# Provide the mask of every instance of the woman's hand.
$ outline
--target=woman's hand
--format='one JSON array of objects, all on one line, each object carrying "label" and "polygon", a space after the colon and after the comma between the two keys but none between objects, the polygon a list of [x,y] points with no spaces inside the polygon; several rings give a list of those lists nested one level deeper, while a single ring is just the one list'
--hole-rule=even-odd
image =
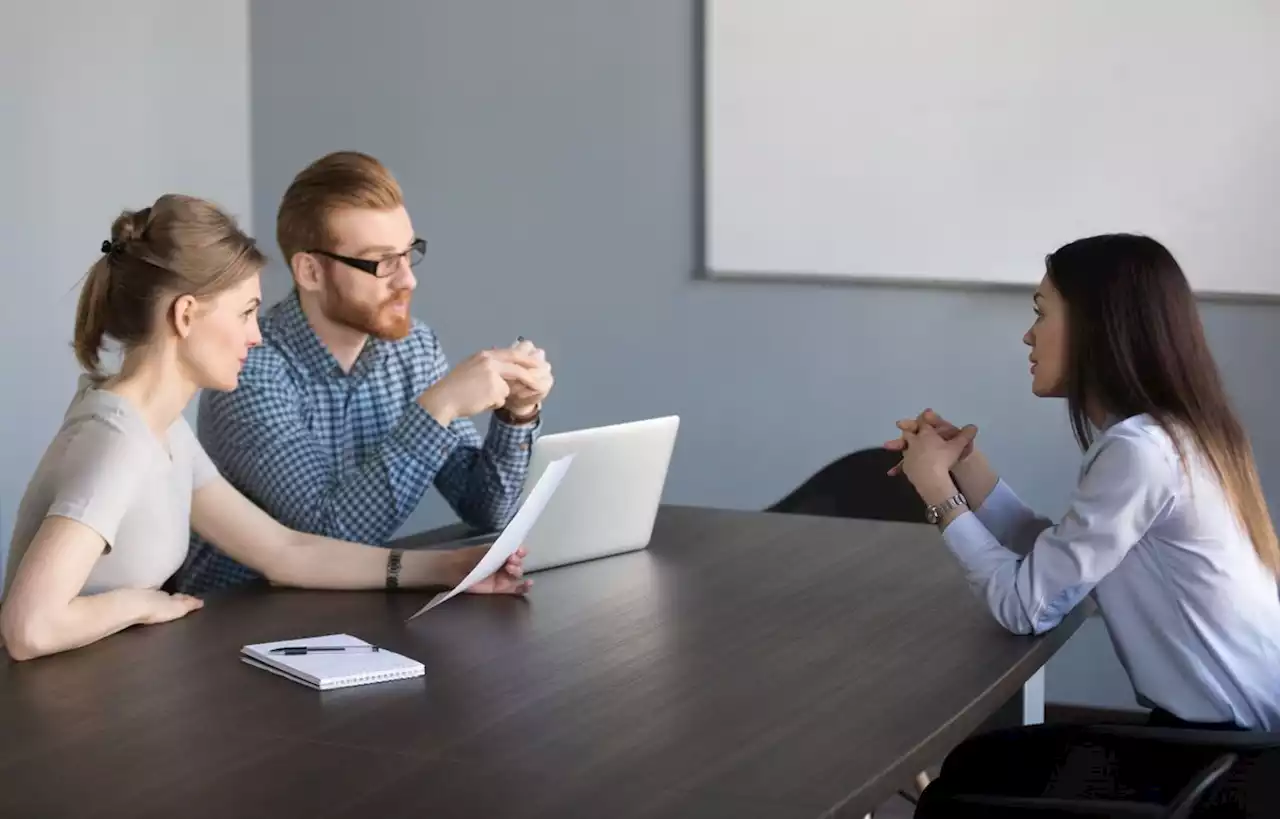
[{"label": "woman's hand", "polygon": [[[524,595],[532,585],[532,580],[523,579],[523,559],[528,551],[522,546],[513,554],[499,570],[467,589],[467,593],[482,594],[507,594]],[[479,561],[490,548],[490,543],[461,551],[467,554],[462,563],[466,568],[459,577],[459,582]]]},{"label": "woman's hand", "polygon": [[158,624],[180,619],[191,612],[203,607],[203,600],[184,594],[170,594],[157,590],[137,590],[143,605],[143,615],[139,622],[148,625]]},{"label": "woman's hand", "polygon": [[904,430],[902,436],[905,443],[902,471],[925,503],[931,505],[940,504],[957,491],[950,472],[973,442],[977,434],[977,428],[971,425],[962,428],[948,441],[931,424],[924,423],[919,425],[917,431]]},{"label": "woman's hand", "polygon": [[[946,441],[952,441],[962,430],[944,419],[931,409],[926,409],[917,418],[899,420],[896,425],[903,435],[884,443],[884,448],[893,451],[904,451],[907,443],[905,434],[918,432],[922,425],[931,426]],[[974,442],[971,438],[956,462],[961,463],[974,453]],[[889,476],[900,474],[902,470],[901,462],[889,470]]]}]

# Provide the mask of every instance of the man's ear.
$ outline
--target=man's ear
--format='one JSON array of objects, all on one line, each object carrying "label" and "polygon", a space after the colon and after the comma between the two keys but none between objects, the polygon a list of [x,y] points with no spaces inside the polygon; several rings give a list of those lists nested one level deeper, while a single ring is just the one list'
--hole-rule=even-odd
[{"label": "man's ear", "polygon": [[301,290],[313,292],[322,288],[322,272],[318,261],[312,253],[299,252],[294,254],[290,260],[290,264],[296,286]]},{"label": "man's ear", "polygon": [[188,294],[177,297],[171,306],[169,319],[175,331],[183,340],[189,336],[195,319],[198,313],[199,304],[195,297]]}]

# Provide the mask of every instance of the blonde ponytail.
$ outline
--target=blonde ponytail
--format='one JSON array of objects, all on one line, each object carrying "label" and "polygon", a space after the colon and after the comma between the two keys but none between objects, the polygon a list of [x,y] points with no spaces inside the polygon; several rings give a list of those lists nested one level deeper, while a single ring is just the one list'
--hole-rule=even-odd
[{"label": "blonde ponytail", "polygon": [[126,349],[144,343],[153,334],[157,300],[163,295],[211,296],[260,271],[267,261],[252,239],[241,231],[232,218],[207,201],[170,193],[159,198],[152,206],[118,216],[112,224],[110,239],[101,243],[102,256],[89,270],[78,301],[72,347],[79,362],[92,377],[101,378],[100,353],[107,337],[120,342]]},{"label": "blonde ponytail", "polygon": [[109,256],[105,255],[90,268],[78,300],[74,331],[73,346],[76,357],[82,368],[93,377],[102,377],[99,368],[100,354],[106,332],[106,323],[110,282],[110,265]]}]

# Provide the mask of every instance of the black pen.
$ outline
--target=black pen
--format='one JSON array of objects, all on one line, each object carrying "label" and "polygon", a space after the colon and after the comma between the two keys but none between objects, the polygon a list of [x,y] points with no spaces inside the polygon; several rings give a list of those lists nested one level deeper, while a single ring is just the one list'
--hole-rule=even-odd
[{"label": "black pen", "polygon": [[311,653],[346,652],[353,652],[362,651],[375,652],[380,651],[380,647],[368,645],[354,645],[350,646],[284,646],[271,649],[268,653],[287,655],[303,655]]}]

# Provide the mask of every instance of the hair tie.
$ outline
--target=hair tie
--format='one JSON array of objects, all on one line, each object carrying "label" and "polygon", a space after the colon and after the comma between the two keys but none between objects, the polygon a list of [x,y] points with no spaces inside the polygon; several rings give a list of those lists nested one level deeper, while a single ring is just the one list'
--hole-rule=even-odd
[{"label": "hair tie", "polygon": [[117,256],[121,254],[125,245],[118,241],[104,240],[101,245],[101,252],[111,256]]}]

